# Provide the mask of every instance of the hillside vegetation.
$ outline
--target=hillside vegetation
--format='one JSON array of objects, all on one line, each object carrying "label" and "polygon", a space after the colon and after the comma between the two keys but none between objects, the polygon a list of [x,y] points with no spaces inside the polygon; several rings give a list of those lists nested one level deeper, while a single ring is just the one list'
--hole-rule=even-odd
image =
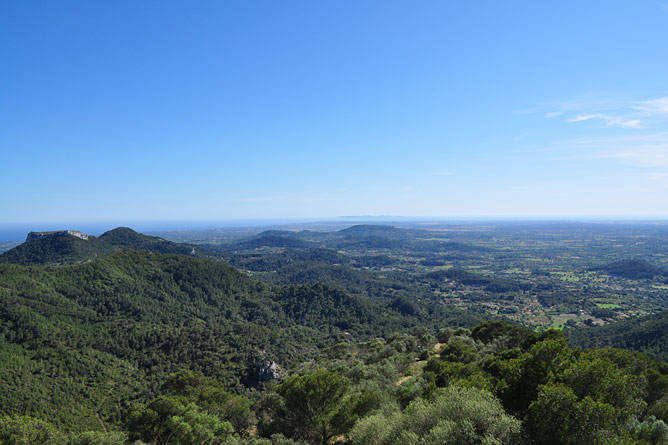
[{"label": "hillside vegetation", "polygon": [[293,374],[259,392],[234,396],[221,381],[187,369],[165,377],[154,395],[128,407],[120,422],[108,423],[108,432],[99,427],[91,431],[70,433],[39,417],[13,414],[0,417],[0,440],[16,443],[27,438],[32,443],[61,444],[120,443],[171,444],[221,444],[276,445],[346,443],[363,445],[444,444],[665,444],[668,440],[668,367],[641,354],[615,349],[594,349],[586,351],[570,348],[561,332],[551,331],[541,334],[501,322],[488,322],[472,329],[441,329],[435,337],[422,330],[358,343],[337,343],[296,367]]},{"label": "hillside vegetation", "polygon": [[666,295],[663,227],[529,225],[449,226],[440,231],[373,225],[326,232],[272,230],[204,245],[178,243],[120,228],[86,240],[68,236],[47,238],[17,246],[0,256],[0,443],[91,444],[251,444],[255,445],[334,444],[668,444],[668,365],[641,353],[608,348],[614,346],[640,350],[665,360]]},{"label": "hillside vegetation", "polygon": [[614,347],[639,351],[658,359],[668,362],[668,310],[659,313],[637,318],[621,321],[603,326],[587,327],[569,331],[569,336],[574,344],[583,347]]},{"label": "hillside vegetation", "polygon": [[[121,419],[123,410],[131,401],[154,393],[164,376],[181,368],[201,371],[225,383],[227,388],[238,391],[245,385],[253,387],[256,368],[266,361],[275,361],[287,369],[316,353],[319,347],[344,339],[380,336],[424,322],[415,317],[361,298],[323,284],[272,287],[252,279],[225,265],[180,255],[166,255],[137,250],[125,250],[84,264],[59,267],[0,265],[0,357],[4,366],[0,371],[0,411],[20,412],[38,416],[68,427],[99,426],[98,415],[113,422]],[[432,315],[432,323],[446,323],[459,317],[457,310]]]}]

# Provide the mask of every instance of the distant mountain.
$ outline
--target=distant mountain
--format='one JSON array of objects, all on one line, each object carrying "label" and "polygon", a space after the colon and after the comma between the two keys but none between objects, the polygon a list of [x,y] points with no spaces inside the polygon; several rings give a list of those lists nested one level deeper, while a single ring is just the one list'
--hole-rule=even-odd
[{"label": "distant mountain", "polygon": [[100,239],[118,247],[123,247],[132,248],[142,244],[168,243],[167,241],[161,238],[141,234],[127,227],[119,227],[106,232],[100,236]]},{"label": "distant mountain", "polygon": [[433,237],[433,235],[426,231],[417,229],[403,229],[388,225],[359,224],[337,231],[316,235],[318,240],[328,247],[335,249],[353,247],[375,249],[401,249],[413,244],[422,238]]},{"label": "distant mountain", "polygon": [[113,245],[92,236],[85,239],[70,234],[59,234],[39,239],[30,239],[0,255],[0,262],[28,265],[57,264],[71,264],[109,255],[117,250]]},{"label": "distant mountain", "polygon": [[226,251],[235,251],[252,250],[264,248],[303,249],[323,247],[335,250],[348,247],[355,247],[377,249],[384,249],[401,248],[414,244],[420,240],[435,237],[433,233],[418,229],[403,229],[387,225],[381,225],[359,224],[338,231],[328,232],[319,232],[304,230],[298,232],[281,230],[268,230],[248,238],[224,243],[216,248]]},{"label": "distant mountain", "polygon": [[130,248],[144,250],[148,250],[157,253],[179,254],[195,256],[205,256],[210,252],[204,247],[191,244],[171,242],[158,237],[141,234],[129,228],[124,227],[120,227],[104,233],[99,239],[107,242],[118,249],[125,249]]},{"label": "distant mountain", "polygon": [[610,275],[616,276],[629,279],[653,279],[658,276],[668,278],[668,268],[658,266],[643,260],[637,259],[630,259],[616,262],[594,268],[592,270],[597,271],[601,271]]},{"label": "distant mountain", "polygon": [[206,248],[189,244],[175,243],[156,237],[140,234],[129,228],[121,227],[106,232],[99,237],[90,236],[71,231],[43,232],[31,233],[25,242],[3,253],[0,257],[0,263],[4,262],[25,265],[47,265],[72,264],[87,261],[106,256],[112,253],[129,248],[152,251],[158,253],[169,253],[205,257],[214,254]]},{"label": "distant mountain", "polygon": [[235,250],[251,250],[265,247],[274,248],[310,248],[317,247],[317,244],[301,239],[293,232],[285,231],[272,230],[262,232],[250,238],[229,245],[229,248]]}]

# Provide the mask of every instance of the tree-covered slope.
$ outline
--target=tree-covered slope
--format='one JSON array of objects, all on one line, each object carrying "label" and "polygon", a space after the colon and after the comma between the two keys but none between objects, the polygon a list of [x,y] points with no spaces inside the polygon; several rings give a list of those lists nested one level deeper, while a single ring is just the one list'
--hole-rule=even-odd
[{"label": "tree-covered slope", "polygon": [[[218,379],[231,389],[241,389],[242,382],[252,386],[257,366],[270,359],[286,368],[315,354],[318,348],[336,341],[379,336],[425,322],[421,319],[323,284],[280,287],[264,284],[222,264],[180,255],[167,255],[129,249],[99,259],[71,266],[26,266],[0,263],[0,362],[0,412],[30,414],[73,428],[99,427],[101,421],[116,422],[132,400],[155,393],[158,383],[169,373],[184,368],[201,371]],[[459,319],[460,311],[431,312],[426,322],[436,325]],[[461,318],[462,322],[475,323],[476,319]]]},{"label": "tree-covered slope", "polygon": [[189,244],[171,242],[158,237],[150,236],[138,233],[130,228],[120,227],[104,233],[100,236],[100,240],[104,241],[119,249],[125,249],[129,248],[147,250],[157,253],[180,254],[202,257],[210,253],[206,248]]},{"label": "tree-covered slope", "polygon": [[236,242],[228,246],[232,250],[252,250],[262,248],[285,248],[298,249],[316,247],[314,243],[301,239],[291,232],[285,231],[266,231],[247,239]]},{"label": "tree-covered slope", "polygon": [[3,253],[0,257],[0,262],[28,265],[47,264],[70,264],[105,256],[117,250],[113,245],[94,237],[90,237],[86,240],[70,235],[61,235],[38,240],[27,241]]},{"label": "tree-covered slope", "polygon": [[[0,410],[69,417],[68,407],[80,409],[86,424],[95,424],[95,411],[105,400],[117,410],[142,391],[151,391],[164,375],[180,368],[199,369],[216,376],[233,387],[264,359],[273,359],[286,366],[311,354],[329,334],[296,322],[286,315],[269,287],[246,277],[235,270],[223,265],[181,256],[158,255],[143,251],[127,250],[86,264],[64,267],[28,267],[5,264],[0,266],[0,333],[3,367],[0,373]],[[100,406],[107,418],[119,415]],[[53,408],[63,403],[63,410]]]},{"label": "tree-covered slope", "polygon": [[351,292],[359,293],[364,292],[367,287],[379,280],[371,273],[366,271],[353,269],[349,267],[338,265],[332,265],[310,261],[299,261],[292,262],[280,268],[270,275],[263,276],[266,280],[276,284],[312,284],[320,282],[328,283],[338,285],[346,289]]},{"label": "tree-covered slope", "polygon": [[594,268],[591,270],[600,271],[615,276],[630,279],[653,279],[658,276],[665,278],[668,278],[668,269],[661,267],[640,259],[633,259],[629,260],[625,260],[612,263],[602,266]]},{"label": "tree-covered slope", "polygon": [[231,266],[239,269],[258,272],[264,272],[273,271],[295,262],[308,263],[312,262],[330,264],[347,264],[353,261],[351,258],[345,255],[329,249],[314,248],[312,249],[302,249],[286,250],[281,252],[261,253],[230,254],[225,258]]},{"label": "tree-covered slope", "polygon": [[634,350],[643,352],[655,358],[668,361],[668,310],[659,313],[628,320],[624,320],[602,326],[584,327],[568,331],[573,344],[583,347],[615,347]]},{"label": "tree-covered slope", "polygon": [[0,412],[0,443],[34,443],[53,445],[128,444],[181,445],[213,444],[224,445],[319,445],[327,444],[384,445],[487,444],[532,445],[626,444],[655,445],[668,444],[668,366],[635,352],[612,349],[582,350],[568,346],[562,331],[539,332],[493,320],[471,330],[446,328],[433,335],[421,329],[362,342],[338,343],[296,366],[293,373],[261,391],[247,393],[250,398],[230,394],[221,381],[188,369],[166,376],[154,396],[148,397],[126,410],[123,423],[110,424],[108,433],[99,425],[92,431],[71,434],[41,418]]},{"label": "tree-covered slope", "polygon": [[80,410],[80,423],[96,424],[96,409],[101,409],[105,418],[114,419],[127,401],[146,391],[153,391],[158,380],[168,372],[184,367],[206,370],[233,385],[259,357],[262,348],[275,359],[289,363],[291,350],[308,351],[307,345],[291,349],[289,343],[317,336],[317,332],[297,326],[278,314],[277,305],[272,302],[266,287],[225,266],[180,256],[157,255],[141,251],[124,251],[86,264],[64,267],[28,267],[0,264],[0,332],[3,366],[0,380],[1,410],[72,418],[70,410]]}]

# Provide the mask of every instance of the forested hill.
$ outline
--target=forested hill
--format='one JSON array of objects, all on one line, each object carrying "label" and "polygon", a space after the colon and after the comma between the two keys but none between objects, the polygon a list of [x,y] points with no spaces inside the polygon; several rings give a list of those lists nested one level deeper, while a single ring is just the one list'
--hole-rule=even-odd
[{"label": "forested hill", "polygon": [[428,232],[421,230],[413,230],[397,228],[393,226],[383,225],[355,225],[341,230],[330,232],[318,232],[304,231],[296,232],[281,230],[267,230],[249,238],[231,243],[226,248],[230,250],[249,250],[261,248],[282,248],[301,249],[318,247],[322,243],[333,246],[356,244],[363,245],[395,247],[399,246],[401,241],[409,240],[417,236],[426,236]]},{"label": "forested hill", "polygon": [[[31,414],[71,428],[99,428],[98,414],[110,421],[118,421],[133,399],[153,395],[166,375],[179,369],[198,370],[215,377],[230,389],[240,389],[242,384],[251,385],[258,366],[265,361],[275,361],[285,369],[315,354],[320,347],[339,341],[382,336],[426,321],[393,309],[389,300],[385,306],[325,285],[271,286],[252,279],[225,265],[181,255],[167,255],[129,249],[85,263],[69,266],[26,266],[0,263],[0,389],[0,412]],[[431,313],[432,326],[445,324],[460,317],[461,311]]]},{"label": "forested hill", "polygon": [[168,241],[161,238],[140,234],[129,228],[120,227],[104,233],[99,237],[89,236],[87,240],[71,235],[59,235],[36,240],[27,241],[3,253],[0,257],[0,262],[27,265],[46,265],[73,264],[102,257],[127,248],[141,249],[159,253],[166,253],[181,254],[202,257],[209,257],[214,254],[205,247]]},{"label": "forested hill", "polygon": [[271,230],[263,232],[248,239],[234,243],[230,247],[231,250],[251,250],[264,247],[301,249],[304,248],[315,247],[317,244],[300,239],[294,233],[286,231],[281,231]]},{"label": "forested hill", "polygon": [[668,268],[659,266],[640,259],[630,259],[607,264],[603,266],[592,268],[592,270],[601,271],[614,276],[630,279],[646,279],[651,280],[659,277],[668,280]]},{"label": "forested hill", "polygon": [[[336,231],[320,232],[304,230],[300,231],[268,230],[247,238],[224,243],[218,246],[219,251],[246,251],[258,249],[282,248],[289,249],[304,249],[322,247],[335,249],[351,247],[376,248],[398,248],[406,245],[410,245],[423,238],[432,238],[436,235],[425,230],[415,229],[405,229],[387,225],[374,225],[360,224]],[[435,241],[430,241],[431,245]]]},{"label": "forested hill", "polygon": [[659,313],[632,319],[619,321],[603,326],[584,327],[568,331],[572,344],[583,347],[614,347],[639,351],[643,352],[653,357],[668,362],[668,310]]},{"label": "forested hill", "polygon": [[116,250],[114,246],[94,237],[83,239],[69,235],[61,235],[37,240],[27,241],[3,253],[0,257],[0,262],[28,265],[45,264],[70,264],[108,255]]}]

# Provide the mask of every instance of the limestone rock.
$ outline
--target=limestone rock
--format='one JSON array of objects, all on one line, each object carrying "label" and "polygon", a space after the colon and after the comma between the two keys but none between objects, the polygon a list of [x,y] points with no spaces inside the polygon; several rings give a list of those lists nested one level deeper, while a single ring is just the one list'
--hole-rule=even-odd
[{"label": "limestone rock", "polygon": [[266,382],[271,380],[280,379],[287,376],[287,372],[284,371],[276,362],[272,361],[264,361],[259,367],[257,371],[257,380],[261,382]]}]

